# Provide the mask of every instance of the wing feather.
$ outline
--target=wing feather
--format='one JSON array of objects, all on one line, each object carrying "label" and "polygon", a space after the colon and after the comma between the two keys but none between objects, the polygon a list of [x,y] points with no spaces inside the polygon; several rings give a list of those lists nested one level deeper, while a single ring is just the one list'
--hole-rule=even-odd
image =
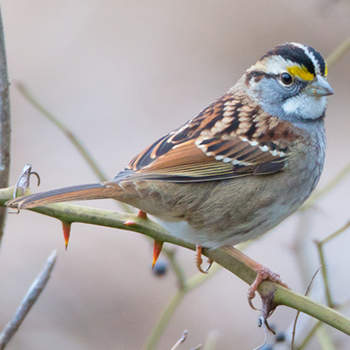
[{"label": "wing feather", "polygon": [[177,182],[197,182],[230,179],[241,176],[254,175],[264,175],[282,171],[286,165],[290,146],[297,138],[298,134],[290,123],[281,120],[266,113],[245,96],[230,91],[221,98],[215,101],[195,117],[178,129],[161,138],[135,157],[123,171],[117,175],[114,181],[137,179],[147,179]]}]

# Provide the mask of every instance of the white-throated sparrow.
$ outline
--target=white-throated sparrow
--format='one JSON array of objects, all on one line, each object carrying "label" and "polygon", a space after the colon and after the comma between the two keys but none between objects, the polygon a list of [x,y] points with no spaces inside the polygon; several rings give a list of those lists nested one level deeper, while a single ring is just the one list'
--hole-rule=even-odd
[{"label": "white-throated sparrow", "polygon": [[31,195],[8,201],[7,206],[15,208],[30,208],[56,202],[104,198],[114,198],[134,206],[145,212],[155,216],[168,230],[170,234],[199,246],[210,248],[232,245],[257,237],[274,227],[298,209],[309,196],[317,184],[323,168],[326,142],[325,138],[324,121],[327,100],[326,96],[334,93],[326,79],[327,68],[322,56],[310,46],[294,43],[285,43],[274,48],[259,59],[225,95],[213,102],[195,117],[155,142],[138,155],[111,182],[74,186]]}]

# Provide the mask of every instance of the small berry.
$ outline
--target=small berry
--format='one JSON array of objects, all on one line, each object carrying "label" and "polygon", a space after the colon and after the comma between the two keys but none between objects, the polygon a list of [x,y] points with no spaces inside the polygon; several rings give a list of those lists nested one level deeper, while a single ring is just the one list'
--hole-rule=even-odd
[{"label": "small berry", "polygon": [[286,338],[286,336],[284,332],[279,332],[277,333],[275,339],[276,337],[276,342],[284,342]]},{"label": "small berry", "polygon": [[153,273],[157,276],[162,276],[166,274],[167,272],[167,264],[163,261],[158,261],[155,265],[153,269]]}]

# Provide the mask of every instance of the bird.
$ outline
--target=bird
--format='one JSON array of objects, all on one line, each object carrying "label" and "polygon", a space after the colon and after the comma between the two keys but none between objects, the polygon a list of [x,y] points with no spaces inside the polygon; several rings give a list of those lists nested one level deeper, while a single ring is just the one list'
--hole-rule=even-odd
[{"label": "bird", "polygon": [[[133,158],[130,162],[112,181],[67,187],[17,198],[6,203],[9,208],[26,209],[53,203],[67,201],[112,198],[138,208],[140,212],[152,215],[174,236],[197,246],[197,266],[201,270],[201,247],[213,249],[230,246],[253,239],[269,231],[299,209],[308,198],[319,181],[324,165],[326,142],[324,123],[328,95],[335,94],[327,79],[327,65],[319,52],[305,44],[286,42],[268,51],[246,71],[236,84],[221,97],[211,103],[193,118],[159,139]],[[251,299],[261,280],[267,278],[280,283],[278,275],[256,267],[257,277],[249,292]]]}]

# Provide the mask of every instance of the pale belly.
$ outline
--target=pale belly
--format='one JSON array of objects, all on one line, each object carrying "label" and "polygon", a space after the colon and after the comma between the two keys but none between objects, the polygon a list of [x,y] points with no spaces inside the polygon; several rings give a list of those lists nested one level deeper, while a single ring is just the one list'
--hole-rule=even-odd
[{"label": "pale belly", "polygon": [[307,172],[288,173],[263,176],[250,176],[231,180],[197,184],[187,184],[165,183],[160,188],[157,184],[152,187],[148,182],[144,189],[142,185],[137,184],[139,194],[143,198],[131,204],[156,217],[162,226],[166,228],[171,235],[189,242],[210,248],[215,248],[225,245],[234,245],[254,238],[265,233],[276,226],[300,207],[309,196],[317,183],[321,172],[321,167],[316,167]]},{"label": "pale belly", "polygon": [[257,190],[250,199],[244,202],[240,201],[242,197],[233,195],[230,197],[226,196],[224,201],[216,206],[208,204],[204,200],[203,207],[198,207],[196,212],[190,210],[183,215],[185,220],[181,220],[173,218],[158,218],[159,223],[165,227],[171,235],[184,240],[188,242],[210,248],[216,248],[226,245],[234,245],[257,237],[272,229],[296,211],[305,201],[311,192],[311,186],[309,184],[304,188],[302,196],[298,196],[298,200],[294,199],[292,194],[279,192],[273,194],[265,195],[263,191]]}]

